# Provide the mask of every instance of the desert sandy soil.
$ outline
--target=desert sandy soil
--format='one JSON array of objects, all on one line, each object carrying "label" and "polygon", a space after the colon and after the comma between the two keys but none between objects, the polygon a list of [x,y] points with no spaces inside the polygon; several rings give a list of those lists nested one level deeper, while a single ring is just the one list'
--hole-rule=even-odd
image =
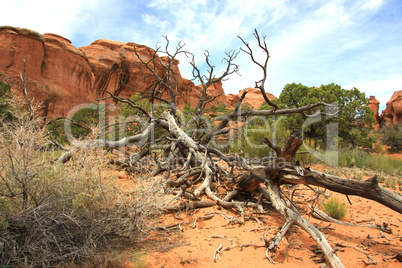
[{"label": "desert sandy soil", "polygon": [[[284,218],[278,213],[272,210],[266,209],[266,213],[252,213],[251,209],[245,210],[245,224],[240,223],[240,214],[234,211],[216,207],[206,208],[195,211],[185,211],[175,214],[167,214],[157,219],[159,227],[177,226],[167,230],[159,229],[152,232],[142,240],[141,250],[143,257],[142,266],[149,267],[258,267],[275,266],[265,256],[264,236],[268,241],[276,235],[284,222]],[[303,186],[298,186],[294,199],[296,204],[311,223],[320,228],[332,247],[339,248],[338,255],[345,267],[402,267],[402,262],[396,258],[398,252],[402,252],[402,215],[376,202],[359,197],[349,196],[352,206],[348,201],[346,196],[328,191],[324,194],[337,196],[348,205],[347,215],[341,221],[362,224],[371,224],[388,225],[392,230],[392,234],[366,227],[350,227],[318,220],[308,215],[307,203],[312,197],[311,191],[307,191]],[[279,244],[279,249],[274,253],[270,253],[276,267],[321,267],[313,260],[320,259],[320,255],[314,257],[314,252],[317,248],[314,240],[304,231],[295,225],[291,231]],[[230,248],[220,253],[215,262],[214,257],[218,248]],[[137,267],[138,263],[128,263],[128,267]],[[365,263],[377,263],[369,265]],[[327,260],[326,265],[330,266]]]}]

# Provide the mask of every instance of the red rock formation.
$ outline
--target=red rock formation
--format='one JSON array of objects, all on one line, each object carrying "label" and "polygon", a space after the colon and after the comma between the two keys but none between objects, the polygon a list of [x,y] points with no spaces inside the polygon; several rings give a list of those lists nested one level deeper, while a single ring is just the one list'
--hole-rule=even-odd
[{"label": "red rock formation", "polygon": [[[7,76],[15,88],[20,86],[20,75],[23,71],[25,58],[27,62],[26,74],[30,97],[43,102],[45,109],[45,114],[49,117],[64,115],[73,107],[79,104],[91,102],[104,95],[103,89],[123,97],[129,97],[135,93],[131,89],[144,93],[151,86],[154,79],[150,76],[151,72],[144,67],[139,60],[148,61],[155,55],[155,51],[145,46],[133,43],[125,43],[101,39],[94,42],[89,46],[75,48],[69,40],[54,34],[46,34],[42,35],[31,30],[6,26],[0,28],[0,72]],[[179,61],[174,59],[172,68],[177,82],[177,103],[179,107],[183,107],[185,103],[190,103],[195,107],[200,94],[200,86],[196,86],[189,80],[182,78],[178,67]],[[222,93],[213,104],[217,105],[221,101],[226,100],[221,83],[216,83],[207,90],[211,96],[217,96]],[[156,73],[161,76],[165,71],[163,67],[169,63],[169,58],[156,55],[155,66]]]},{"label": "red rock formation", "polygon": [[369,98],[369,102],[368,106],[370,109],[370,110],[374,112],[375,123],[373,123],[373,127],[376,129],[379,129],[380,127],[380,121],[379,110],[379,106],[380,102],[374,97],[376,96],[370,96]]},{"label": "red rock formation", "polygon": [[237,94],[227,94],[226,97],[226,102],[228,107],[234,107],[237,103],[240,98],[241,97]]},{"label": "red rock formation", "polygon": [[[87,57],[95,78],[95,82],[93,87],[99,95],[103,95],[99,90],[106,90],[122,97],[130,97],[134,92],[130,88],[138,91],[145,92],[150,88],[155,80],[151,72],[144,67],[141,61],[148,62],[155,55],[155,51],[145,46],[133,43],[124,43],[102,39],[94,42],[89,46],[81,47],[80,50],[84,52]],[[178,60],[174,58],[171,69],[175,75],[177,82],[177,105],[182,108],[187,103],[191,103],[194,107],[198,101],[200,92],[200,86],[196,86],[189,80],[182,78],[180,73]],[[161,57],[157,57],[155,61],[155,69],[157,74],[162,77],[165,71],[164,67],[169,64],[169,58],[165,56]],[[208,93],[212,96],[216,96],[222,93],[221,97],[217,99],[220,100],[225,96],[221,83],[215,83],[208,89]]]},{"label": "red rock formation", "polygon": [[37,32],[26,29],[9,27],[0,27],[0,71],[7,70],[12,75],[18,76],[23,69],[23,63],[24,59],[29,60],[29,64],[27,67],[27,75],[33,79],[37,79],[41,77],[42,64],[44,61],[44,37]]},{"label": "red rock formation", "polygon": [[382,111],[381,116],[381,124],[387,126],[402,124],[402,90],[394,92],[394,93],[391,98],[387,103],[386,105],[386,109]]},{"label": "red rock formation", "polygon": [[[108,91],[117,89],[120,85],[120,78],[122,74],[121,63],[121,59],[119,53],[116,51],[114,51],[106,46],[92,43],[92,45],[79,48],[84,54],[87,58],[90,67],[94,75],[94,81],[93,88],[98,90],[106,90]],[[125,44],[122,42],[121,46]]]},{"label": "red rock formation", "polygon": [[[58,97],[57,101],[54,105],[73,103],[74,105],[93,101],[96,97],[93,93],[92,89],[93,81],[93,75],[87,59],[83,53],[72,45],[70,41],[62,37],[52,34],[44,34],[44,44],[45,56],[41,71],[42,75],[42,79],[43,86],[48,87],[50,91]],[[71,108],[63,105],[58,109],[54,107],[53,112],[59,110],[59,114],[65,114]],[[41,91],[35,94],[47,94],[47,91],[43,92],[43,87]],[[28,72],[26,76],[30,76]]]},{"label": "red rock formation", "polygon": [[[216,82],[209,87],[207,89],[207,94],[211,97],[216,97],[216,101],[214,102],[210,105],[208,106],[207,104],[207,107],[211,106],[212,104],[214,105],[218,105],[222,102],[226,103],[227,101],[227,97],[225,93],[223,88],[222,81],[217,81],[219,82]],[[201,90],[201,86],[200,85],[196,87],[198,87],[200,91]]]},{"label": "red rock formation", "polygon": [[91,90],[93,77],[90,67],[84,54],[73,46],[70,41],[62,37],[52,34],[41,35],[34,31],[26,29],[10,27],[0,27],[0,72],[7,76],[10,80],[14,88],[20,87],[21,82],[19,78],[24,69],[24,58],[26,61],[26,74],[29,97],[43,102],[44,108],[44,114],[53,116],[64,115],[75,105],[94,100],[95,96],[91,94]]},{"label": "red rock formation", "polygon": [[[243,100],[242,104],[248,103],[253,109],[258,109],[265,101],[260,90],[255,88],[248,88],[241,90],[237,95],[233,94],[228,94],[226,97],[228,105],[232,107],[236,105],[244,91],[248,90],[249,91],[246,95],[245,99]],[[267,93],[266,93],[268,98],[271,100],[276,98],[273,94]]]}]

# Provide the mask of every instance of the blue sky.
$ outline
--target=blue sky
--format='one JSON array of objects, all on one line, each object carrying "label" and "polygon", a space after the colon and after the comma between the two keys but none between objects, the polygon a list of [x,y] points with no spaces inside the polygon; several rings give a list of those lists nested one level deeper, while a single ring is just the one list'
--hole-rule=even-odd
[{"label": "blue sky", "polygon": [[[218,71],[222,68],[221,61],[226,51],[240,48],[243,44],[236,36],[240,36],[252,45],[256,45],[252,33],[255,28],[266,38],[271,56],[268,69],[267,91],[278,97],[285,84],[295,82],[310,86],[317,86],[334,82],[346,89],[356,87],[368,96],[373,95],[381,102],[380,112],[394,91],[402,90],[402,0],[358,0],[352,1],[326,0],[246,0],[215,1],[209,0],[151,0],[147,1],[109,0],[85,0],[56,1],[40,0],[33,1],[23,0],[0,0],[1,11],[0,24],[32,29],[42,33],[55,33],[70,39],[76,47],[85,46],[98,39],[106,39],[144,44],[154,48],[157,43],[164,40],[162,36],[166,35],[174,46],[180,41],[186,42],[186,50],[195,53],[197,61],[201,67],[204,50],[208,50]],[[225,93],[236,93],[243,88],[255,86],[254,81],[261,79],[261,72],[249,59],[247,55],[241,53],[235,62],[240,66],[240,76],[234,74],[224,84]],[[181,56],[179,65],[183,76],[190,79],[191,70],[188,64],[189,59]]]}]

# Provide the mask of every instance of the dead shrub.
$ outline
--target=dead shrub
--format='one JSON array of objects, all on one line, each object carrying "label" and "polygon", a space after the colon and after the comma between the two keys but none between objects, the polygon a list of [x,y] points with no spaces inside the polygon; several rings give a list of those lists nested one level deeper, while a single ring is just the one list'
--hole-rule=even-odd
[{"label": "dead shrub", "polygon": [[109,175],[109,168],[102,149],[93,150],[82,149],[67,163],[63,165],[52,161],[56,152],[50,150],[46,138],[46,131],[42,127],[41,120],[24,111],[17,101],[13,112],[16,119],[10,122],[3,122],[0,133],[0,267],[68,266],[97,258],[93,257],[118,239],[130,243],[134,241],[138,231],[151,226],[147,222],[163,209],[163,192],[161,183],[154,181],[140,185],[127,194],[115,186],[117,178]]}]

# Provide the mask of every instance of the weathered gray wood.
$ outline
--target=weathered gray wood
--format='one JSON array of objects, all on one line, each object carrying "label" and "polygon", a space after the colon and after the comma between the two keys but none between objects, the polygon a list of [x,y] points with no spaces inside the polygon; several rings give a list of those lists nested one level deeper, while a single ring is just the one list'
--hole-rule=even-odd
[{"label": "weathered gray wood", "polygon": [[166,207],[163,209],[167,212],[184,211],[193,209],[198,208],[202,208],[211,207],[217,205],[215,202],[205,201],[196,201],[192,202],[183,202],[177,205],[172,206],[168,207]]},{"label": "weathered gray wood", "polygon": [[389,233],[392,233],[392,231],[388,226],[384,226],[379,224],[357,224],[348,222],[344,222],[333,218],[321,211],[310,206],[312,205],[308,204],[308,207],[311,209],[312,213],[311,215],[315,218],[329,222],[330,222],[345,226],[358,227],[364,227],[376,229]]},{"label": "weathered gray wood", "polygon": [[340,267],[344,267],[341,261],[337,255],[335,250],[333,250],[326,239],[319,230],[306,219],[301,216],[293,206],[291,203],[285,204],[284,200],[280,197],[279,190],[279,184],[275,181],[269,178],[266,183],[268,192],[271,198],[272,203],[276,210],[278,211],[286,218],[287,222],[293,222],[299,226],[307,232],[317,243],[322,250],[325,255],[328,259],[332,267],[336,268]]},{"label": "weathered gray wood", "polygon": [[[165,111],[161,116],[168,122],[169,130],[170,134],[179,140],[183,145],[189,149],[189,154],[191,154],[196,160],[201,162],[201,166],[205,175],[204,180],[200,187],[198,187],[194,192],[195,197],[199,197],[203,191],[207,189],[211,183],[212,177],[212,171],[209,165],[209,161],[206,156],[207,150],[206,148],[199,148],[193,139],[186,134],[183,130],[178,127],[176,122],[173,116],[169,112]],[[204,149],[205,153],[201,153],[199,149]]]},{"label": "weathered gray wood", "polygon": [[349,179],[323,173],[307,168],[303,168],[298,171],[294,168],[287,167],[281,171],[281,175],[277,179],[279,184],[307,184],[325,188],[332,191],[348,195],[360,196],[378,202],[402,214],[402,196],[384,188],[378,184],[377,177],[375,176],[367,180],[357,180]]},{"label": "weathered gray wood", "polygon": [[138,134],[126,137],[123,138],[117,141],[111,140],[98,139],[81,141],[76,141],[69,151],[60,156],[57,161],[61,163],[66,163],[71,157],[74,153],[83,148],[101,148],[118,149],[126,147],[135,143],[138,143],[142,145],[147,141],[151,134],[156,129],[155,123],[151,122],[144,130],[144,131]]}]

